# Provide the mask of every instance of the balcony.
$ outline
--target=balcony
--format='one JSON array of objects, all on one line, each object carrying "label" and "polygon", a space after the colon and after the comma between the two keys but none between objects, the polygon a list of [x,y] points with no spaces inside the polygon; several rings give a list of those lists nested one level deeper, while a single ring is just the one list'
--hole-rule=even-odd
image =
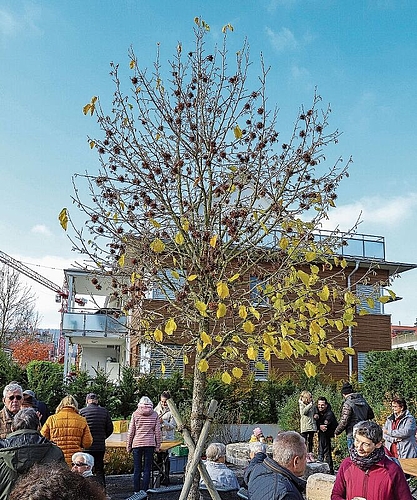
[{"label": "balcony", "polygon": [[86,341],[90,342],[93,339],[98,339],[109,345],[119,344],[124,341],[124,338],[127,333],[127,318],[119,311],[113,309],[83,310],[79,312],[65,312],[63,315],[63,325],[62,329],[65,336],[70,338],[73,343],[82,344]]},{"label": "balcony", "polygon": [[392,337],[392,348],[395,349],[417,349],[417,335],[414,333],[401,333],[403,334],[399,334],[394,337]]}]

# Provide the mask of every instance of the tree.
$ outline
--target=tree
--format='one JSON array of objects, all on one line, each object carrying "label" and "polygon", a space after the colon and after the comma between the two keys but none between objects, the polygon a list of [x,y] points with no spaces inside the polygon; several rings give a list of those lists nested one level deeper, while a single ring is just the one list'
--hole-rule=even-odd
[{"label": "tree", "polygon": [[[130,49],[131,90],[124,94],[118,65],[111,64],[115,90],[111,112],[106,112],[97,96],[83,108],[85,114],[96,114],[103,138],[89,138],[90,147],[98,151],[100,166],[98,174],[76,175],[74,202],[87,217],[87,235],[73,223],[66,208],[59,214],[62,226],[73,225],[71,239],[76,247],[87,256],[94,269],[113,275],[114,299],[123,299],[125,313],[133,312],[132,335],[139,334],[144,341],[164,345],[167,340],[181,343],[185,363],[193,362],[194,380],[191,431],[195,439],[201,429],[207,371],[215,358],[222,360],[224,384],[241,378],[250,359],[256,361],[260,352],[267,361],[274,355],[280,358],[305,358],[305,370],[310,376],[316,373],[310,356],[317,356],[321,362],[340,361],[353,350],[336,348],[332,340],[353,325],[357,298],[344,287],[343,271],[347,264],[336,252],[342,241],[337,230],[317,239],[316,234],[329,209],[335,206],[337,186],[346,175],[350,160],[344,162],[339,158],[328,164],[323,151],[325,147],[338,141],[339,131],[327,132],[330,109],[320,110],[320,96],[314,95],[311,106],[300,111],[289,140],[281,139],[276,129],[277,109],[270,109],[266,93],[267,69],[261,59],[261,74],[256,88],[249,88],[249,50],[246,41],[233,60],[227,49],[227,37],[233,26],[225,25],[223,44],[211,51],[206,48],[207,23],[196,17],[195,48],[188,53],[179,45],[167,71],[161,66],[159,52],[152,73],[140,68],[134,50]],[[159,309],[145,299],[155,287],[165,297]],[[83,200],[77,184],[81,180],[88,182],[92,200]]]},{"label": "tree", "polygon": [[36,329],[39,319],[38,314],[35,309],[35,302],[36,298],[30,287],[26,286],[21,283],[19,272],[11,268],[4,263],[0,268],[0,348],[6,347],[7,342],[16,338],[23,334],[31,336]]},{"label": "tree", "polygon": [[12,359],[24,367],[30,362],[35,360],[42,361],[49,361],[54,348],[52,343],[44,343],[32,338],[23,337],[10,343],[10,347],[12,351]]}]

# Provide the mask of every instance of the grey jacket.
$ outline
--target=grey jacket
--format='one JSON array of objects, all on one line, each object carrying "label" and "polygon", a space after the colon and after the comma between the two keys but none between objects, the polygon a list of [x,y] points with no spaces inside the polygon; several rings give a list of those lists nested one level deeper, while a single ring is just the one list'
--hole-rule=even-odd
[{"label": "grey jacket", "polygon": [[395,418],[393,414],[388,417],[384,425],[383,430],[386,446],[389,450],[393,442],[397,443],[398,457],[399,459],[408,458],[417,458],[417,447],[415,435],[416,431],[416,423],[415,419],[407,409],[402,417],[401,417],[395,430],[391,429]]},{"label": "grey jacket", "polygon": [[335,430],[335,435],[341,434],[345,429],[346,435],[351,437],[353,433],[353,429],[354,425],[363,420],[370,420],[374,418],[374,412],[362,395],[358,393],[354,393],[347,395],[342,406],[341,418],[337,427]]}]

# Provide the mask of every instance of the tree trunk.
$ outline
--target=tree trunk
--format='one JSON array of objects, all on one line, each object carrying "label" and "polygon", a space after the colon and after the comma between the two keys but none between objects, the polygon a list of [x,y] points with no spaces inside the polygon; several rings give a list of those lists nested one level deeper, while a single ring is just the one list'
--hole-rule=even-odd
[{"label": "tree trunk", "polygon": [[[194,371],[193,396],[190,421],[191,435],[195,443],[197,442],[204,422],[205,395],[206,381],[207,380],[206,373],[201,372],[198,368],[198,364],[200,359],[199,353],[196,353],[196,357]],[[199,500],[199,475],[198,472],[195,476],[190,492],[188,496],[188,500]]]}]

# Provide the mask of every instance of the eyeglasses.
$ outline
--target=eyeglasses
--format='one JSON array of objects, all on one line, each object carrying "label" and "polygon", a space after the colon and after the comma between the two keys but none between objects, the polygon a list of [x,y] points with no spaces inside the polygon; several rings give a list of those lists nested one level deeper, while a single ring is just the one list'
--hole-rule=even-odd
[{"label": "eyeglasses", "polygon": [[72,466],[79,467],[89,466],[87,465],[89,464],[82,463],[72,463]]},{"label": "eyeglasses", "polygon": [[15,400],[13,399],[20,400],[22,399],[22,396],[20,395],[10,395],[12,396],[8,396],[8,399],[11,401]]}]

